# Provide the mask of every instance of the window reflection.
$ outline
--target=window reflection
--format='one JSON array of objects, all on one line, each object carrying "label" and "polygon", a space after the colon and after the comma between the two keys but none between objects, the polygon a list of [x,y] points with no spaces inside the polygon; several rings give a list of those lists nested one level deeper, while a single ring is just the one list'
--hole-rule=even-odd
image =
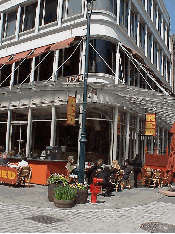
[{"label": "window reflection", "polygon": [[[103,58],[114,72],[115,72],[115,60],[116,48],[115,44],[112,43],[108,41],[99,39],[92,39],[94,40],[90,40],[90,42],[93,46]],[[89,72],[98,73],[103,73],[112,75],[112,71],[107,66],[99,55],[95,52],[91,46],[89,48]]]},{"label": "window reflection", "polygon": [[22,7],[21,11],[20,24],[20,32],[32,29],[35,27],[35,21],[36,9],[37,3],[32,4],[27,6]]},{"label": "window reflection", "polygon": [[81,14],[82,10],[82,0],[64,0],[63,3],[63,18],[65,18],[73,16],[79,14]]},{"label": "window reflection", "polygon": [[114,6],[116,1],[114,0],[107,0],[109,1],[103,0],[98,0],[94,1],[93,5],[93,9],[96,10],[103,10],[108,11],[114,13]]},{"label": "window reflection", "polygon": [[14,11],[7,14],[5,14],[4,19],[4,23],[3,21],[4,27],[4,37],[7,37],[15,34],[16,24],[17,10]]},{"label": "window reflection", "polygon": [[43,0],[41,1],[40,18],[40,25],[48,24],[49,23],[53,22],[57,20],[57,7],[58,1],[56,0]]}]

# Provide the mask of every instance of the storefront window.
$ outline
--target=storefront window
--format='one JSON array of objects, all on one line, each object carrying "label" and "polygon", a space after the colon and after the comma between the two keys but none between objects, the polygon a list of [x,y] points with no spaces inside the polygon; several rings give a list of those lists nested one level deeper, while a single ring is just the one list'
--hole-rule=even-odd
[{"label": "storefront window", "polygon": [[[96,53],[92,47],[90,45],[89,52],[89,72],[96,73],[103,73],[112,75],[113,74],[111,70],[107,67],[102,59],[103,58],[114,72],[115,72],[115,62],[116,46],[112,43],[108,41],[99,39],[93,39],[95,40],[91,40],[90,42],[100,55],[100,56]],[[102,58],[99,57],[101,56]]]}]

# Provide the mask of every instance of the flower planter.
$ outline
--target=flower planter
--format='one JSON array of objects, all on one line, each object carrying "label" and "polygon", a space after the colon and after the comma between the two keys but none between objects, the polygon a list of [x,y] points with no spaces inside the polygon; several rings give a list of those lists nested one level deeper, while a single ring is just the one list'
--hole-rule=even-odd
[{"label": "flower planter", "polygon": [[59,208],[72,208],[74,205],[74,200],[59,200],[55,198],[54,199],[54,205]]},{"label": "flower planter", "polygon": [[50,202],[54,202],[55,195],[54,188],[58,185],[53,184],[49,184],[48,187],[48,199]]},{"label": "flower planter", "polygon": [[81,189],[77,191],[75,198],[75,204],[83,204],[87,203],[88,193],[88,189],[82,190],[84,189]]}]

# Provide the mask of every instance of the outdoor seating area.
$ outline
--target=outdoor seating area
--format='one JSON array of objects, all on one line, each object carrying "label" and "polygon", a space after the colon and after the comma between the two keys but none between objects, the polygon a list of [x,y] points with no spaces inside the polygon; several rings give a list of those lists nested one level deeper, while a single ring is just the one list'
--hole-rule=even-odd
[{"label": "outdoor seating area", "polygon": [[1,184],[5,184],[19,186],[24,186],[25,188],[26,184],[29,188],[30,186],[30,182],[32,174],[32,170],[30,166],[26,166],[18,167],[18,164],[7,164],[9,165],[0,166],[0,182]]},{"label": "outdoor seating area", "polygon": [[169,184],[171,181],[171,179],[167,174],[165,170],[157,168],[158,169],[154,169],[150,167],[142,167],[142,185],[155,188],[158,187],[169,186]]}]

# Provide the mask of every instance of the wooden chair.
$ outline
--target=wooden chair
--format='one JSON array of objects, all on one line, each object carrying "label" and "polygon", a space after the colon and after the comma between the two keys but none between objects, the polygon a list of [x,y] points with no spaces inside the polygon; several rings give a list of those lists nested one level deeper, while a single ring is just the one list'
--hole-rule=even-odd
[{"label": "wooden chair", "polygon": [[131,178],[132,170],[131,172],[128,179],[123,181],[122,184],[123,182],[123,188],[129,188],[129,191],[131,189],[130,180],[130,176]]},{"label": "wooden chair", "polygon": [[21,185],[25,186],[26,181],[28,184],[28,188],[29,186],[29,185],[32,173],[32,170],[30,166],[25,166],[21,168],[20,168],[18,173],[18,177],[19,185],[23,186]]},{"label": "wooden chair", "polygon": [[117,176],[116,187],[116,193],[119,189],[123,190],[124,186],[124,182],[123,184],[122,180],[124,176],[124,171],[122,170],[120,170]]},{"label": "wooden chair", "polygon": [[153,176],[153,172],[151,168],[147,167],[142,167],[142,185],[148,185],[146,186],[150,187],[152,180]]},{"label": "wooden chair", "polygon": [[159,169],[155,169],[153,172],[153,178],[152,178],[154,190],[156,186],[162,187],[162,182],[164,181],[161,181],[161,170]]}]

